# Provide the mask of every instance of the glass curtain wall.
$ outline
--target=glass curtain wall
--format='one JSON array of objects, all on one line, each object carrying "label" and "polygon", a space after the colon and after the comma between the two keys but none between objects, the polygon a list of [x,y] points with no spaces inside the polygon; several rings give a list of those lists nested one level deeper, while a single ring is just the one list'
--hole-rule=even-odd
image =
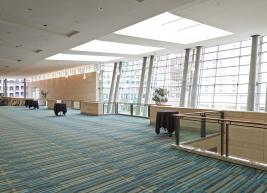
[{"label": "glass curtain wall", "polygon": [[181,88],[183,72],[184,60],[184,55],[183,53],[181,54],[172,54],[164,56],[157,56],[154,65],[152,76],[151,92],[150,97],[150,101],[153,103],[151,100],[153,93],[153,91],[157,88],[163,88],[167,90],[168,92],[168,100],[167,104],[172,105],[179,105]]},{"label": "glass curtain wall", "polygon": [[99,79],[99,92],[100,100],[104,102],[108,102],[109,98],[109,94],[111,85],[113,71],[114,63],[108,63],[104,64],[101,64],[99,67],[100,74]]},{"label": "glass curtain wall", "polygon": [[[231,110],[246,110],[247,104],[247,98],[249,75],[249,71],[251,48],[251,39],[244,41],[204,48],[203,47],[200,64],[200,75],[198,83],[198,108],[228,109]],[[155,103],[151,100],[154,89],[160,87],[168,90],[168,105],[179,105],[184,63],[184,53],[179,54],[171,54],[163,56],[155,56],[155,59],[152,74],[151,90],[149,98],[149,103]],[[119,89],[118,101],[122,102],[135,103],[137,102],[140,80],[142,65],[142,59],[129,62],[123,62],[120,84]],[[256,107],[257,111],[265,111],[267,79],[267,37],[263,37],[260,44],[259,63],[257,74],[256,101]],[[101,67],[103,74],[103,95],[102,100],[107,102],[113,69],[113,64],[102,64]],[[191,50],[187,79],[186,104],[189,106],[194,68],[195,51]],[[149,64],[149,57],[148,57],[142,100],[144,102],[146,86],[147,72]]]},{"label": "glass curtain wall", "polygon": [[[164,56],[156,56],[153,67],[152,72],[151,90],[149,98],[149,103],[153,102],[151,100],[154,90],[159,87],[164,88],[168,90],[168,104],[173,105],[178,105],[180,94],[182,78],[184,58],[184,54],[172,54]],[[120,79],[118,101],[128,103],[137,103],[140,82],[142,67],[143,59],[134,61],[123,62],[122,66],[122,70]],[[113,69],[113,63],[108,69],[107,64],[102,64],[101,68],[104,74],[103,76],[102,89],[100,85],[100,90],[103,90],[103,94],[102,101],[107,101],[109,93],[109,88],[110,88]],[[142,102],[143,103],[145,98],[147,78],[147,74],[149,65],[149,56],[147,60],[143,91]],[[188,83],[188,90],[190,86]],[[188,79],[190,78],[188,75]]]},{"label": "glass curtain wall", "polygon": [[[135,60],[137,61],[123,62],[122,65],[122,70],[121,74],[119,87],[118,100],[119,102],[132,103],[137,103],[138,98],[138,94],[141,76],[143,60]],[[145,66],[148,66],[149,59],[148,61],[147,59],[147,65]],[[144,85],[146,84],[146,81],[145,80]],[[145,79],[146,80],[146,76]]]},{"label": "glass curtain wall", "polygon": [[261,45],[260,50],[261,52],[259,58],[260,60],[258,70],[257,88],[256,93],[257,93],[256,108],[259,111],[267,111],[267,109],[265,109],[266,98],[266,94],[267,76],[267,36],[264,36],[261,40]]},{"label": "glass curtain wall", "polygon": [[251,40],[227,44],[203,49],[203,53],[201,65],[200,78],[199,83],[198,106],[200,108],[208,108],[240,110],[246,110],[247,97],[249,74],[249,70],[251,47]]}]

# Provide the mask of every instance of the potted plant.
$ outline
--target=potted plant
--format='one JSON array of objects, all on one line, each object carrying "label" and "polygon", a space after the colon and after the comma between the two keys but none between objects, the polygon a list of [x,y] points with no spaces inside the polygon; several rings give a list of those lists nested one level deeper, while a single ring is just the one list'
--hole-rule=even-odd
[{"label": "potted plant", "polygon": [[154,91],[152,100],[155,101],[156,104],[158,105],[162,105],[162,104],[167,102],[168,101],[167,97],[168,91],[166,89],[162,88],[156,88]]},{"label": "potted plant", "polygon": [[46,92],[42,90],[41,89],[41,95],[42,97],[45,101],[45,106],[47,106],[47,98],[48,92]]}]

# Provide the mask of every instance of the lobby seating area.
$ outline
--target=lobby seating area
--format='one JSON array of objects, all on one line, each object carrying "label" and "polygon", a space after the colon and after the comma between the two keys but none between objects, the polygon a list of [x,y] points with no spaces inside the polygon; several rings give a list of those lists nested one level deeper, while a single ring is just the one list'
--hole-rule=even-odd
[{"label": "lobby seating area", "polygon": [[[42,109],[38,111],[31,111],[25,108],[1,107],[0,112],[1,131],[0,144],[0,169],[1,173],[0,180],[0,192],[123,192],[189,192],[197,190],[199,192],[263,192],[267,191],[266,185],[267,181],[267,174],[262,171],[185,152],[173,149],[169,146],[175,141],[166,135],[155,135],[154,127],[149,125],[149,120],[140,118],[117,115],[95,116],[82,115],[76,110],[70,110],[67,117],[56,118],[52,110]],[[185,131],[181,135],[183,142],[194,138],[199,135],[193,131]]]}]

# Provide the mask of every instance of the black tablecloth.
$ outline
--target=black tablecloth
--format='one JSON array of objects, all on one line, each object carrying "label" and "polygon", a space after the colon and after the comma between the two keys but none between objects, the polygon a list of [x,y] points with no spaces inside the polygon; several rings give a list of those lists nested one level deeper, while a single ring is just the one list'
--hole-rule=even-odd
[{"label": "black tablecloth", "polygon": [[33,102],[31,101],[35,101],[32,99],[26,99],[25,102],[25,107],[29,107],[29,104]]},{"label": "black tablecloth", "polygon": [[57,117],[58,115],[58,113],[61,112],[65,115],[67,111],[67,108],[65,103],[55,103],[54,106],[54,111]]},{"label": "black tablecloth", "polygon": [[30,108],[34,107],[32,108],[36,109],[39,109],[39,106],[38,101],[31,100],[27,102],[29,103],[26,105]]},{"label": "black tablecloth", "polygon": [[158,112],[157,111],[156,124],[155,131],[158,135],[160,132],[160,128],[164,128],[165,131],[166,129],[169,135],[170,133],[170,135],[174,132],[175,128],[175,117],[171,115],[176,114],[178,114],[178,112],[174,110],[163,110]]}]

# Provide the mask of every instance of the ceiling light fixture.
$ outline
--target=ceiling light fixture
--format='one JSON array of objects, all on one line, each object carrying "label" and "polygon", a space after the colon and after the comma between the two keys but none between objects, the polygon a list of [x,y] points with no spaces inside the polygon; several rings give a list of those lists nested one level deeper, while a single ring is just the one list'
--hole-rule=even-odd
[{"label": "ceiling light fixture", "polygon": [[115,32],[113,33],[120,35],[130,36],[149,39],[169,42],[183,44],[188,44],[216,38],[233,34],[233,33],[214,27],[204,24],[185,18],[167,12],[161,14],[138,23]]},{"label": "ceiling light fixture", "polygon": [[119,59],[123,58],[122,57],[104,56],[88,55],[84,55],[68,54],[64,54],[60,53],[53,56],[46,58],[46,60],[55,60],[72,61],[77,61],[100,62],[104,62],[111,61]]},{"label": "ceiling light fixture", "polygon": [[165,48],[157,47],[146,46],[131,44],[121,43],[106,41],[94,40],[89,42],[73,48],[70,50],[79,51],[97,52],[108,53],[124,54],[133,55],[138,55],[146,53],[152,52],[163,49]]}]

